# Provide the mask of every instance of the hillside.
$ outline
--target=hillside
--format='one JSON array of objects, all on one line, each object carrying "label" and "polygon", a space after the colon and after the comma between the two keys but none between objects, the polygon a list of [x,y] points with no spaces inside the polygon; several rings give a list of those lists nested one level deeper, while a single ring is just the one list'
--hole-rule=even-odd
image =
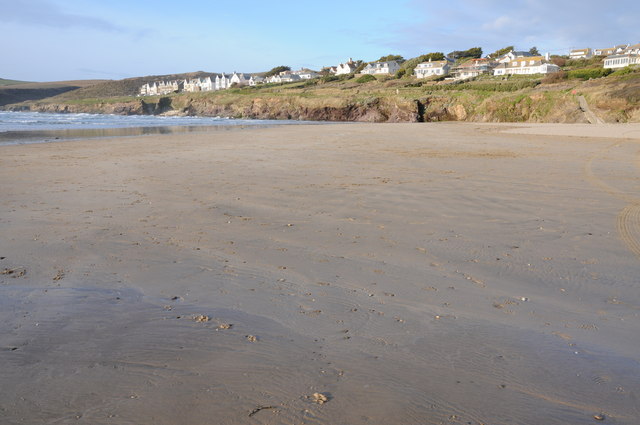
[{"label": "hillside", "polygon": [[0,78],[0,87],[18,84],[27,83],[23,81],[11,80]]},{"label": "hillside", "polygon": [[[451,120],[485,122],[588,122],[587,114],[580,107],[580,97],[584,98],[594,114],[603,122],[640,122],[640,70],[622,70],[603,77],[585,80],[570,70],[563,74],[545,78],[541,76],[481,77],[473,81],[454,83],[448,81],[418,80],[412,77],[397,78],[387,77],[364,83],[353,77],[338,78],[333,77],[294,83],[237,88],[215,92],[187,93],[174,94],[162,97],[134,97],[130,95],[146,82],[178,76],[153,76],[104,82],[37,101],[25,102],[9,106],[4,109],[61,112],[83,112],[129,114],[164,114],[218,116],[243,118],[389,122],[410,122]],[[182,74],[181,75],[197,76],[212,75],[204,73]],[[586,75],[601,73],[596,67]]]},{"label": "hillside", "polygon": [[48,82],[41,83],[37,82],[25,82],[6,80],[0,80],[8,83],[0,85],[0,106],[12,104],[27,101],[34,101],[49,98],[64,93],[103,83],[106,80],[87,80]]},{"label": "hillside", "polygon": [[188,73],[161,75],[157,75],[141,77],[137,77],[113,81],[106,81],[70,92],[69,92],[57,99],[74,100],[92,98],[101,98],[131,96],[137,96],[141,86],[147,83],[151,83],[155,81],[182,80],[196,78],[203,78],[209,76],[214,76],[218,74],[199,71]]}]

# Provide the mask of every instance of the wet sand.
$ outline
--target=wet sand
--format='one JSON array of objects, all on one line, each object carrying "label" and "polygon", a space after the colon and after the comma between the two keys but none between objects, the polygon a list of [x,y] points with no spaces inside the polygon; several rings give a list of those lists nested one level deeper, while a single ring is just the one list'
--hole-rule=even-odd
[{"label": "wet sand", "polygon": [[576,424],[638,424],[640,413],[640,127],[631,124],[604,131],[604,126],[445,124],[362,124],[282,127],[193,134],[178,134],[0,147],[0,413],[3,424]]}]

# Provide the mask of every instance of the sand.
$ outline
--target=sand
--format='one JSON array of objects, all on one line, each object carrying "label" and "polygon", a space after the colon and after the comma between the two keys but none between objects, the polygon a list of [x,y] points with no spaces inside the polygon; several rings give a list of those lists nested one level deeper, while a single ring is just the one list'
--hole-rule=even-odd
[{"label": "sand", "polygon": [[640,411],[640,126],[445,124],[352,124],[282,127],[180,135],[159,135],[0,147],[0,421],[4,424],[571,424],[638,424]]}]

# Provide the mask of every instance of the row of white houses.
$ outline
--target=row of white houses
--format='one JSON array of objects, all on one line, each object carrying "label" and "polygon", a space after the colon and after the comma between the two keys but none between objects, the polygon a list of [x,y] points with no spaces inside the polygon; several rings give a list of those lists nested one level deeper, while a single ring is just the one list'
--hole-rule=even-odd
[{"label": "row of white houses", "polygon": [[225,74],[216,75],[215,77],[208,77],[191,79],[180,81],[163,81],[144,84],[140,89],[139,96],[145,96],[164,95],[176,92],[197,92],[216,91],[231,88],[234,84],[237,86],[254,86],[263,83],[272,83],[291,82],[301,80],[316,78],[321,75],[317,72],[307,69],[302,69],[298,71],[284,71],[276,75],[266,78],[256,75],[250,75],[241,73]]},{"label": "row of white houses", "polygon": [[215,91],[229,88],[234,84],[242,86],[247,85],[253,86],[263,82],[263,78],[256,75],[249,75],[235,72],[232,74],[221,74],[214,77],[209,77],[190,79],[180,81],[176,80],[172,81],[164,81],[148,83],[144,84],[140,89],[140,95],[144,96],[165,95],[170,93],[179,92]]},{"label": "row of white houses", "polygon": [[604,63],[604,68],[615,69],[622,68],[627,66],[638,65],[640,64],[640,43],[634,45],[624,44],[615,46],[610,48],[598,49],[584,48],[586,49],[577,49],[571,50],[569,57],[572,59],[577,59],[584,58],[588,59],[594,56],[606,56]]},{"label": "row of white houses", "polygon": [[[484,74],[492,74],[497,76],[514,75],[548,74],[560,71],[560,67],[550,62],[549,55],[535,56],[528,52],[511,51],[497,58],[487,58],[471,59],[455,67],[452,60],[448,58],[436,61],[431,60],[418,64],[414,70],[414,75],[419,79],[437,76],[447,76],[460,80],[472,78]],[[253,86],[263,83],[282,83],[319,78],[321,74],[312,70],[304,68],[297,71],[284,71],[266,78],[240,73],[226,74],[180,81],[176,80],[147,83],[140,88],[140,96],[164,95],[176,92],[214,91],[228,89],[233,85],[242,86]],[[570,52],[570,59],[589,58],[595,56],[606,56],[603,67],[613,69],[640,64],[640,43],[633,45],[621,45],[603,49],[575,49]],[[379,75],[395,75],[400,68],[398,61],[381,61],[369,63],[361,69],[360,74]],[[358,68],[359,64],[350,58],[347,62],[325,68],[329,73],[337,75],[353,74]]]},{"label": "row of white houses", "polygon": [[633,51],[637,52],[640,48],[640,44],[631,45],[627,44],[622,44],[610,48],[594,49],[589,48],[579,49],[575,49],[571,50],[569,55],[570,59],[577,59],[584,58],[588,59],[594,56],[608,56],[620,54]]},{"label": "row of white houses", "polygon": [[283,71],[276,75],[268,77],[263,81],[266,83],[275,83],[292,82],[302,80],[308,80],[320,77],[319,73],[310,69],[302,68],[301,70],[295,71]]},{"label": "row of white houses", "polygon": [[547,74],[560,71],[559,67],[549,61],[549,56],[534,56],[527,52],[519,52],[511,51],[496,59],[486,58],[471,59],[455,67],[450,59],[435,61],[431,60],[418,64],[414,70],[414,75],[418,78],[426,78],[436,76],[444,76],[449,75],[454,79],[462,80],[472,78],[484,74],[491,74],[499,76],[518,74]]}]

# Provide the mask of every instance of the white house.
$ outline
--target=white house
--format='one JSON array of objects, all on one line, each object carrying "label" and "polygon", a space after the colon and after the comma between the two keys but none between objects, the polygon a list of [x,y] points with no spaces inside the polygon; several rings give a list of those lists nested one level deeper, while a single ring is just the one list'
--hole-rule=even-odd
[{"label": "white house", "polygon": [[197,79],[185,80],[184,83],[184,91],[187,92],[194,92],[201,91],[201,82],[199,78],[195,78]]},{"label": "white house", "polygon": [[640,42],[639,44],[631,45],[626,48],[625,53],[638,54],[640,54]]},{"label": "white house", "polygon": [[279,78],[280,76],[280,82],[286,83],[287,82],[292,82],[296,81],[301,80],[301,77],[297,74],[296,74],[291,71],[285,71],[280,73]]},{"label": "white house", "polygon": [[494,68],[493,73],[497,76],[502,75],[523,74],[527,75],[534,74],[545,74],[554,73],[560,71],[560,67],[552,63],[549,63],[547,58],[542,56],[536,56],[534,57],[529,57],[517,58],[508,63],[504,63],[500,64]]},{"label": "white house", "polygon": [[265,81],[267,83],[281,83],[292,82],[301,80],[300,75],[291,71],[284,71],[276,75],[271,76],[266,78]]},{"label": "white house", "polygon": [[249,85],[251,86],[255,86],[264,82],[264,78],[256,75],[254,75],[250,77],[249,81]]},{"label": "white house", "polygon": [[459,79],[459,80],[472,78],[483,74],[490,73],[496,65],[497,63],[487,58],[479,58],[477,59],[471,59],[452,69],[453,74],[455,79]]},{"label": "white house", "polygon": [[534,56],[530,53],[525,51],[513,51],[513,50],[509,52],[505,54],[504,54],[496,59],[496,62],[501,63],[507,63],[517,58],[527,57],[531,57]]},{"label": "white house", "polygon": [[594,50],[593,54],[597,56],[608,56],[618,54],[623,52],[630,46],[627,44],[622,44],[624,45],[619,45],[609,48],[598,49],[594,49]]},{"label": "white house", "polygon": [[206,78],[200,80],[199,86],[201,91],[211,91],[215,90],[215,80],[210,77],[206,77]]},{"label": "white house", "polygon": [[358,64],[351,59],[353,58],[349,58],[347,62],[339,64],[336,68],[335,75],[344,75],[354,73],[357,68]]},{"label": "white house", "polygon": [[619,54],[611,55],[605,58],[604,63],[604,68],[608,68],[612,69],[623,68],[627,66],[636,65],[640,65],[640,55],[632,53],[627,53],[623,54]]},{"label": "white house", "polygon": [[234,72],[230,79],[231,84],[236,84],[240,86],[249,85],[250,83],[250,76],[248,76],[242,73],[238,73]]},{"label": "white house", "polygon": [[444,60],[438,61],[432,61],[430,58],[429,61],[418,64],[414,70],[414,73],[417,78],[427,78],[433,76],[440,76],[448,74],[450,67],[448,61]]},{"label": "white house", "polygon": [[320,77],[320,74],[312,70],[304,68],[303,68],[298,71],[293,71],[292,74],[299,76],[301,80],[302,79],[306,80]]},{"label": "white house", "polygon": [[379,75],[393,75],[401,68],[397,61],[389,61],[387,62],[377,62],[369,63],[361,72],[362,74]]},{"label": "white house", "polygon": [[231,85],[231,76],[223,73],[224,74],[216,75],[215,82],[215,90],[221,90],[229,88]]},{"label": "white house", "polygon": [[591,49],[590,48],[587,48],[583,49],[575,49],[570,51],[570,56],[569,54],[570,59],[577,59],[584,58],[588,59],[592,57],[593,57],[593,53]]},{"label": "white house", "polygon": [[150,96],[151,88],[151,84],[147,83],[142,86],[141,87],[139,93],[140,96]]},{"label": "white house", "polygon": [[599,49],[595,49],[593,50],[593,54],[596,56],[608,56],[612,55],[616,53],[616,49],[614,48],[603,48]]}]

